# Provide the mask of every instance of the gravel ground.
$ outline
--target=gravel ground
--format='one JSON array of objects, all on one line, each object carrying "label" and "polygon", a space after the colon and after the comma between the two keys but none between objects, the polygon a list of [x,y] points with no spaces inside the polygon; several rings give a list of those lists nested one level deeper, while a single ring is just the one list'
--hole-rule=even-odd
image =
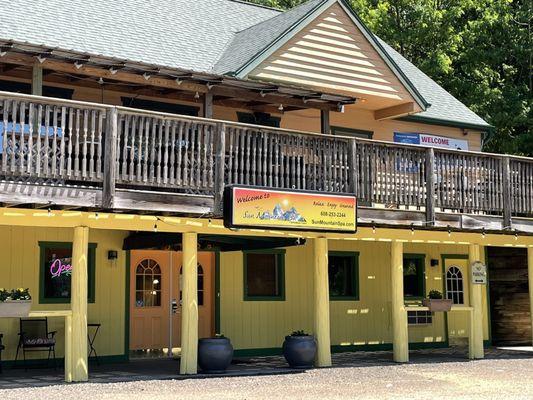
[{"label": "gravel ground", "polygon": [[297,374],[269,376],[175,380],[140,381],[123,383],[58,385],[49,387],[0,390],[0,399],[31,399],[46,400],[89,399],[93,400],[106,399],[120,400],[149,399],[247,399],[349,399],[429,399],[433,398],[456,399],[533,399],[533,359],[512,359],[480,360],[473,362],[451,362],[441,363],[320,369]]}]

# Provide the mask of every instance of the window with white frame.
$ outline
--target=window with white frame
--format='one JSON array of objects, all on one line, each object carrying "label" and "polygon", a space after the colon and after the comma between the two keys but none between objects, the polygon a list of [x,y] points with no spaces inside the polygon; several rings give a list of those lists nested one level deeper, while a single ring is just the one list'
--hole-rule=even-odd
[{"label": "window with white frame", "polygon": [[455,266],[451,266],[446,273],[446,295],[447,299],[451,299],[453,302],[453,304],[464,304],[464,288],[463,275],[459,267]]}]

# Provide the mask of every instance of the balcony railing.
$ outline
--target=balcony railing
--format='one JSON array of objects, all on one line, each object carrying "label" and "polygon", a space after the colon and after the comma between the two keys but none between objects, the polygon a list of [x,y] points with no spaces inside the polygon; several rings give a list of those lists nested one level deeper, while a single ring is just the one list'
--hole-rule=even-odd
[{"label": "balcony railing", "polygon": [[502,215],[510,225],[512,215],[533,216],[533,159],[501,155],[429,148],[345,137],[324,135],[146,111],[128,108],[0,92],[1,176],[4,181],[53,185],[93,187],[102,189],[102,208],[112,208],[115,189],[145,190],[154,192],[195,194],[213,196],[216,210],[220,211],[223,188],[227,184],[238,184],[329,192],[355,193],[363,205],[390,207],[415,207],[426,211],[428,222],[434,221],[435,210]]}]

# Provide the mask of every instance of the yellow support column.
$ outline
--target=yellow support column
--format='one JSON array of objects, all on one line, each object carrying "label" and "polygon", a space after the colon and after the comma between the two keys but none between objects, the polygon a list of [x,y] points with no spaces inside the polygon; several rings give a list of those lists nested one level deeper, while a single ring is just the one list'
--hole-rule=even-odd
[{"label": "yellow support column", "polygon": [[527,248],[527,272],[529,279],[529,302],[531,321],[531,343],[533,346],[533,247]]},{"label": "yellow support column", "polygon": [[182,243],[183,251],[182,297],[181,341],[181,349],[180,374],[197,374],[197,368],[198,328],[198,310],[197,287],[197,233],[183,233]]},{"label": "yellow support column", "polygon": [[473,284],[472,277],[472,273],[471,269],[473,264],[481,260],[481,246],[477,244],[469,244],[469,282],[470,302],[473,309],[473,332],[470,332],[470,339],[473,344],[474,359],[479,359],[484,358],[483,339],[483,314],[482,291],[485,287],[485,285],[477,284]]},{"label": "yellow support column", "polygon": [[79,226],[74,228],[74,235],[72,255],[71,298],[72,319],[71,338],[70,343],[67,342],[67,352],[70,348],[70,355],[66,355],[68,361],[67,368],[70,364],[71,371],[65,376],[70,376],[72,382],[83,382],[88,380],[87,315],[88,281],[88,245],[89,231],[88,227]]},{"label": "yellow support column", "polygon": [[393,341],[393,358],[395,362],[409,362],[407,311],[405,309],[403,279],[403,243],[398,241],[391,242],[391,291],[392,313]]},{"label": "yellow support column", "polygon": [[328,244],[327,239],[322,237],[314,239],[314,332],[317,342],[318,349],[315,364],[318,367],[326,367],[332,365],[331,356],[330,326],[329,292],[328,269]]}]

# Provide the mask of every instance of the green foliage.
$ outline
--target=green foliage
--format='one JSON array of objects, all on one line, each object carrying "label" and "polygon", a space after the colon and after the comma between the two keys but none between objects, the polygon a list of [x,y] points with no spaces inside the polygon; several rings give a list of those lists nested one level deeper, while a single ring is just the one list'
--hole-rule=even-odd
[{"label": "green foliage", "polygon": [[24,289],[24,288],[13,289],[10,291],[0,288],[0,302],[4,302],[7,300],[21,300],[19,301],[27,300],[31,300],[31,296],[28,288]]},{"label": "green foliage", "polygon": [[293,332],[292,332],[290,336],[308,336],[310,335],[303,330],[298,330]]},{"label": "green foliage", "polygon": [[[350,4],[371,30],[484,119],[496,128],[485,139],[484,150],[533,156],[533,90],[532,75],[533,44],[532,35],[533,1],[529,0],[349,0]],[[298,0],[257,0],[253,2],[281,8],[290,8],[302,2]]]},{"label": "green foliage", "polygon": [[442,299],[443,297],[442,293],[440,291],[436,290],[431,290],[428,295],[428,298],[431,299]]}]

